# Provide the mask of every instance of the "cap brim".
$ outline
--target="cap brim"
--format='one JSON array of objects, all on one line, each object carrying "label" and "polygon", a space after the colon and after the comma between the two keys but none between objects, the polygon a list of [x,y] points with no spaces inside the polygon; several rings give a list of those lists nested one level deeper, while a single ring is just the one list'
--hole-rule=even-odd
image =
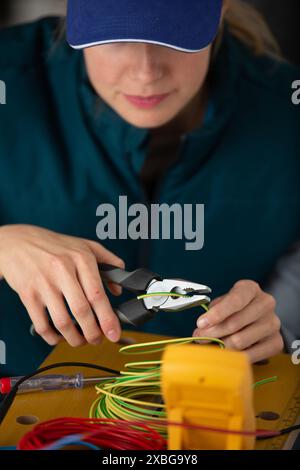
[{"label": "cap brim", "polygon": [[[222,0],[198,0],[192,1],[174,0],[170,2],[166,0],[147,0],[146,4],[141,0],[132,0],[126,4],[127,11],[120,11],[120,7],[115,13],[114,3],[110,0],[69,0],[67,18],[67,40],[70,46],[75,49],[81,49],[103,44],[123,42],[143,42],[160,45],[184,52],[198,52],[209,46],[215,38],[219,27],[222,9]],[[127,8],[130,3],[131,9]]]}]

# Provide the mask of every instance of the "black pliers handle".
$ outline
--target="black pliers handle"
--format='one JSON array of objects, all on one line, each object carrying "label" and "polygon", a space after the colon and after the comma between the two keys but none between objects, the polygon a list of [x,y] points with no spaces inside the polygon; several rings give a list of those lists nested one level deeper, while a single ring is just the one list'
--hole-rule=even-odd
[{"label": "black pliers handle", "polygon": [[[131,272],[125,270],[108,264],[100,264],[99,267],[102,280],[115,283],[127,290],[131,291],[137,294],[144,293],[153,281],[162,281],[161,276],[149,270],[142,268],[137,269]],[[150,309],[146,308],[145,304],[142,299],[136,298],[125,302],[120,305],[114,310],[119,319],[122,323],[129,324],[133,326],[141,325],[153,318],[159,309],[154,307]]]}]

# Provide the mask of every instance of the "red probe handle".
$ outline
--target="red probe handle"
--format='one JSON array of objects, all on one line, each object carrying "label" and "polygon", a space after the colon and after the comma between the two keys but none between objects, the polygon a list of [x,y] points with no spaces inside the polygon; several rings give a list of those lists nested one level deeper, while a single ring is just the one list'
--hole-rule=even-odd
[{"label": "red probe handle", "polygon": [[0,381],[0,393],[3,394],[8,394],[11,390],[11,379],[8,377],[4,378],[1,378]]}]

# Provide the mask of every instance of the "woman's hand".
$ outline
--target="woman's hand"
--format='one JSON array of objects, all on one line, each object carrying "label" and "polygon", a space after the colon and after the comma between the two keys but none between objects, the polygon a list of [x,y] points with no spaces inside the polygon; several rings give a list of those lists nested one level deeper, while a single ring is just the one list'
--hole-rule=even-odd
[{"label": "woman's hand", "polygon": [[[57,344],[61,338],[50,325],[45,310],[46,306],[56,328],[65,338],[71,346],[76,347],[86,343],[99,344],[103,333],[112,341],[118,341],[121,333],[119,321],[113,310],[107,297],[99,274],[98,263],[107,263],[124,268],[124,262],[97,242],[56,233],[39,227],[28,225],[8,225],[0,227],[0,278],[4,278],[13,290],[17,292],[33,323],[36,331],[48,344],[53,345]],[[82,329],[84,337],[77,330],[66,308],[65,301]],[[113,294],[120,295],[122,290],[119,286],[110,283],[108,287]]]},{"label": "woman's hand", "polygon": [[275,312],[276,303],[274,298],[269,294],[262,291],[260,287],[256,282],[249,280],[241,280],[235,284],[231,290],[225,295],[211,302],[209,312],[200,316],[197,322],[197,327],[192,336],[202,336],[219,338],[223,340],[227,348],[246,352],[252,363],[257,362],[277,354],[283,350],[284,345],[280,330],[281,324],[279,319]]}]

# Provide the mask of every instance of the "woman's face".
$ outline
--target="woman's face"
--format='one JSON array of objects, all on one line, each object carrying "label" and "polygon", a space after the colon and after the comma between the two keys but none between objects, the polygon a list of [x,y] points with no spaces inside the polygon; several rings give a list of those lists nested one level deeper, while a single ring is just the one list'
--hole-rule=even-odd
[{"label": "woman's face", "polygon": [[[183,121],[193,102],[197,102],[207,75],[210,60],[211,46],[200,52],[192,53],[181,52],[164,46],[146,43],[126,42],[99,45],[85,49],[84,54],[88,75],[93,86],[99,96],[124,119],[136,127],[145,128],[154,128],[164,125],[178,117]],[[139,106],[128,100],[125,95],[145,97],[168,94],[166,98],[151,107]]]}]

